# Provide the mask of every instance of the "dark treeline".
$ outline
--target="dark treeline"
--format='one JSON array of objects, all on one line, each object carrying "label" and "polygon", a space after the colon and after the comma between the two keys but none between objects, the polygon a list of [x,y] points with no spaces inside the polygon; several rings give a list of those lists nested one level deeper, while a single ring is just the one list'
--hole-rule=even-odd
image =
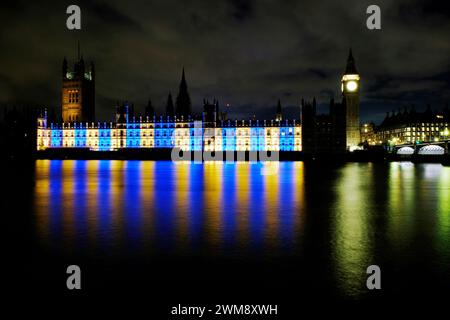
[{"label": "dark treeline", "polygon": [[[36,149],[36,123],[38,115],[44,111],[42,107],[30,105],[0,105],[0,141],[1,159],[7,159],[11,160],[20,159],[32,159]],[[56,113],[54,109],[50,109],[48,112],[50,121],[56,120]]]}]

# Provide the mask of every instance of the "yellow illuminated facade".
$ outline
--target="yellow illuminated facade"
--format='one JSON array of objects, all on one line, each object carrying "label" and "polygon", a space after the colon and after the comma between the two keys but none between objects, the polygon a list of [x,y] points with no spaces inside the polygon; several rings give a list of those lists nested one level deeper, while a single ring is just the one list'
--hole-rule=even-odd
[{"label": "yellow illuminated facade", "polygon": [[387,115],[385,119],[378,129],[376,136],[378,143],[386,143],[392,145],[399,145],[408,143],[425,142],[432,142],[445,141],[450,139],[449,131],[450,125],[447,115],[441,114],[431,114],[430,109],[422,113],[417,113],[414,111],[392,114],[391,116]]},{"label": "yellow illuminated facade", "polygon": [[134,119],[128,122],[108,123],[79,123],[75,122],[58,124],[47,124],[47,115],[38,118],[37,129],[37,150],[43,150],[51,148],[82,148],[97,151],[112,151],[127,148],[170,148],[177,147],[184,151],[198,150],[213,151],[302,151],[301,128],[299,123],[294,120],[273,121],[260,123],[259,121],[219,121],[211,127],[206,127],[204,122],[178,119],[160,118]]}]

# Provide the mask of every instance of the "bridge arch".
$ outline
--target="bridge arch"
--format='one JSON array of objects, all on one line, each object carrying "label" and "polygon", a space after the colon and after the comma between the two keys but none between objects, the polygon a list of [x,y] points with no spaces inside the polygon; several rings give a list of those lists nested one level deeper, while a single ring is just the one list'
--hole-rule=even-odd
[{"label": "bridge arch", "polygon": [[410,155],[414,154],[414,149],[412,147],[406,146],[404,147],[402,147],[397,150],[397,154],[400,155]]},{"label": "bridge arch", "polygon": [[418,153],[418,154],[423,155],[441,155],[445,154],[445,150],[443,147],[436,145],[428,145],[421,148],[420,149]]}]

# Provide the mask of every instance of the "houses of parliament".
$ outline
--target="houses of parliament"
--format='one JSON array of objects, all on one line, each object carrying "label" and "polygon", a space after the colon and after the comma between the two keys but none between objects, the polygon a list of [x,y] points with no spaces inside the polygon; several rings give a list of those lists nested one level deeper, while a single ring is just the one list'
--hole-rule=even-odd
[{"label": "houses of parliament", "polygon": [[115,122],[101,122],[95,120],[95,84],[96,76],[93,62],[87,64],[79,53],[73,68],[69,69],[68,62],[64,59],[62,67],[61,110],[62,123],[49,123],[46,110],[37,120],[37,150],[69,148],[82,148],[94,151],[113,151],[126,148],[179,148],[184,151],[302,151],[306,153],[327,152],[339,153],[356,148],[360,142],[359,119],[359,83],[360,79],[351,50],[341,80],[342,101],[338,103],[330,100],[330,114],[317,114],[316,100],[306,101],[302,99],[300,119],[284,119],[280,100],[271,120],[259,120],[255,119],[235,120],[228,119],[226,112],[221,112],[218,100],[203,100],[203,114],[196,116],[192,114],[192,106],[184,70],[183,68],[178,94],[174,103],[171,95],[168,96],[165,116],[157,116],[150,101],[146,107],[144,115],[134,115],[134,106],[127,103],[116,105]]}]

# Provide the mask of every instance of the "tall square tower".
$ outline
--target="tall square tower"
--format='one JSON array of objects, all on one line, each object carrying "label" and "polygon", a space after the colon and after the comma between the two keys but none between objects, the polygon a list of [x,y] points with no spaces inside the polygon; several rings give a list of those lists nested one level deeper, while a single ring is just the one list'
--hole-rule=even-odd
[{"label": "tall square tower", "polygon": [[93,61],[90,63],[89,67],[86,67],[83,57],[78,56],[78,61],[74,63],[73,69],[69,70],[66,58],[63,59],[62,74],[61,105],[62,109],[61,112],[63,122],[74,122],[76,121],[91,122],[95,121],[95,74]]}]

